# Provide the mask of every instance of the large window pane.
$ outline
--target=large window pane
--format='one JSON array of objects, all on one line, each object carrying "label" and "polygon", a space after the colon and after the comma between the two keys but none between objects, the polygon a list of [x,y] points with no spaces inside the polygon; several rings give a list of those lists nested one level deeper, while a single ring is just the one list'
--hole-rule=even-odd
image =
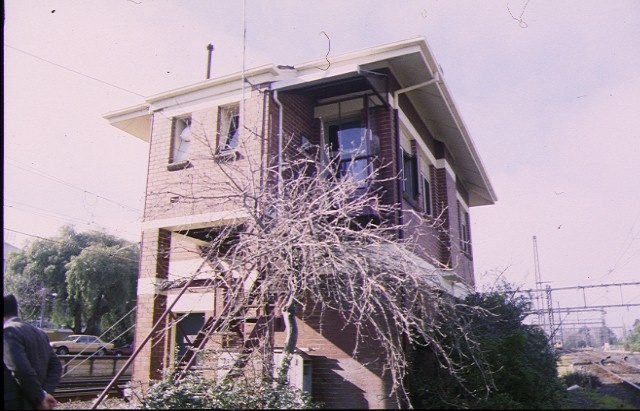
[{"label": "large window pane", "polygon": [[340,177],[349,176],[358,182],[358,188],[364,188],[368,186],[367,178],[370,172],[370,162],[368,158],[361,159],[341,161],[339,167],[339,173]]}]

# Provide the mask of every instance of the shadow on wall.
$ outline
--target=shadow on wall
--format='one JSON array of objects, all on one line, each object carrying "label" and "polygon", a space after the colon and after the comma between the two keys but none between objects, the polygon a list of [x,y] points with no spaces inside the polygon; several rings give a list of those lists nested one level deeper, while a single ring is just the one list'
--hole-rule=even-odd
[{"label": "shadow on wall", "polygon": [[[336,359],[331,359],[324,356],[312,356],[313,361],[312,384],[312,396],[314,400],[323,402],[323,407],[329,409],[368,409],[369,405],[365,397],[365,392],[361,389],[343,378],[338,372],[343,370]],[[340,386],[340,390],[335,389]]]},{"label": "shadow on wall", "polygon": [[[390,388],[389,373],[385,373],[382,355],[383,350],[376,341],[361,340],[358,346],[359,353],[354,359],[353,354],[357,334],[354,326],[343,327],[343,323],[336,311],[326,310],[322,317],[316,312],[307,311],[302,319],[299,318],[300,323],[313,330],[312,334],[301,333],[298,340],[298,347],[315,347],[308,354],[312,359],[313,398],[324,402],[327,408],[386,408],[391,398],[380,398]],[[369,335],[366,328],[361,335]],[[376,396],[377,400],[371,397]]]}]

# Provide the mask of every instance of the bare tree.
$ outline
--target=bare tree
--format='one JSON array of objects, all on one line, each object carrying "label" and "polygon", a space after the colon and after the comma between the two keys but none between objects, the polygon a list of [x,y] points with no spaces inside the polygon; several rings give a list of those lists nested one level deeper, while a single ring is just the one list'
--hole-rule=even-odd
[{"label": "bare tree", "polygon": [[[285,357],[279,376],[284,376],[297,342],[297,321],[313,313],[323,316],[329,313],[340,318],[344,327],[354,327],[356,338],[352,355],[357,359],[365,346],[378,345],[384,371],[389,373],[393,384],[392,391],[398,404],[410,404],[406,381],[410,360],[408,346],[429,346],[442,366],[464,383],[455,354],[463,351],[473,356],[478,367],[485,368],[480,351],[466,330],[464,319],[457,314],[456,301],[441,289],[437,271],[438,261],[430,260],[427,252],[420,248],[418,238],[433,232],[419,227],[430,227],[440,231],[440,219],[413,215],[413,229],[397,220],[398,206],[381,202],[383,165],[367,170],[358,169],[354,160],[338,173],[338,160],[320,147],[296,149],[292,146],[282,149],[284,154],[278,163],[271,164],[263,158],[242,163],[230,161],[212,148],[210,160],[224,179],[210,180],[203,186],[173,194],[184,204],[211,201],[232,204],[241,211],[234,223],[212,229],[206,246],[199,246],[200,255],[207,260],[206,269],[214,273],[202,287],[224,291],[225,314],[205,324],[192,349],[180,362],[186,372],[211,339],[222,334],[233,334],[248,315],[255,318],[255,324],[227,378],[236,377],[253,358],[262,357],[270,372],[274,324],[280,317],[286,326]],[[441,334],[457,332],[456,345],[443,346]],[[182,288],[187,280],[163,283],[163,290]],[[486,374],[488,388],[491,384],[490,375]],[[197,177],[204,181],[209,177],[203,174]]]}]

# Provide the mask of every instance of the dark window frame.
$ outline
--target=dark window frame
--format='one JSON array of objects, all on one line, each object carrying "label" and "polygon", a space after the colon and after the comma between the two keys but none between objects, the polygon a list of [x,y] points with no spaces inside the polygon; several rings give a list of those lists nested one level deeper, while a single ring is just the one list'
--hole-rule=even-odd
[{"label": "dark window frame", "polygon": [[401,147],[402,161],[402,181],[403,193],[407,195],[411,200],[415,200],[419,196],[419,192],[418,185],[419,187],[418,174],[418,159],[416,155],[413,155]]},{"label": "dark window frame", "polygon": [[462,206],[458,201],[458,216],[459,220],[460,240],[460,247],[462,251],[466,254],[471,255],[471,245],[469,221],[469,214]]},{"label": "dark window frame", "polygon": [[423,202],[423,210],[426,215],[432,216],[433,211],[432,206],[432,202],[431,183],[423,173],[422,176],[422,180]]}]

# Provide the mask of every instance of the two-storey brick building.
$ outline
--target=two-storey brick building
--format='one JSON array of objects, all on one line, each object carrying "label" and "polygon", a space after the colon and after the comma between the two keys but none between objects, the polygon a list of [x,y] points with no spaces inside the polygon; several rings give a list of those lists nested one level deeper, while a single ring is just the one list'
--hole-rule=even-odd
[{"label": "two-storey brick building", "polygon": [[[170,365],[172,350],[188,346],[206,321],[221,315],[218,291],[195,287],[177,297],[178,291],[159,291],[159,282],[186,278],[204,262],[195,250],[207,241],[207,233],[217,227],[240,222],[246,215],[232,202],[223,201],[223,193],[208,192],[230,177],[216,170],[212,160],[232,162],[238,171],[262,161],[274,163],[282,160],[285,136],[290,146],[325,145],[336,153],[346,153],[351,170],[370,170],[377,161],[385,164],[382,201],[401,206],[394,218],[407,225],[407,230],[432,230],[431,235],[422,236],[423,262],[437,273],[443,287],[459,297],[474,287],[474,277],[469,214],[471,207],[494,204],[496,198],[476,150],[445,83],[440,68],[422,37],[294,66],[264,66],[149,97],[143,104],[104,115],[112,125],[149,143],[149,162],[138,290],[136,344],[149,340],[134,362],[134,380],[145,381],[159,376],[160,371]],[[353,337],[339,325],[319,327],[301,322],[297,346],[307,352],[296,358],[307,367],[300,370],[307,389],[331,408],[387,407],[389,385],[378,371],[353,359],[349,351]],[[439,228],[421,227],[410,211],[439,220]],[[181,318],[177,326],[163,328],[163,315],[169,306],[169,317]],[[355,146],[361,149],[356,157],[348,151]],[[163,332],[150,333],[156,323]]]}]

